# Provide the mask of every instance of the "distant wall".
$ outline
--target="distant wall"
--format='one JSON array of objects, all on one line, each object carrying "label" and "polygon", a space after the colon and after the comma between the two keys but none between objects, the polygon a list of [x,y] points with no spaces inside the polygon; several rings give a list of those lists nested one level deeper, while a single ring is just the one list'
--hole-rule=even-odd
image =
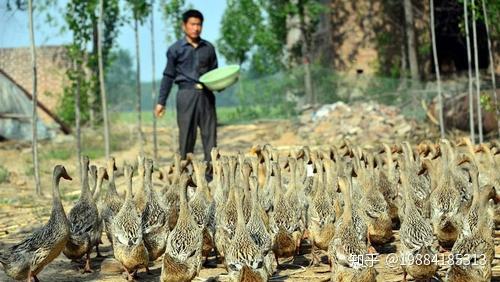
[{"label": "distant wall", "polygon": [[[37,78],[38,82],[37,86],[39,100],[54,113],[56,110],[57,104],[62,96],[64,86],[67,82],[65,71],[71,66],[64,46],[43,46],[36,49],[37,61]],[[32,79],[31,50],[29,47],[24,47],[20,48],[0,48],[0,68],[4,70],[7,74],[30,93],[32,93]],[[42,113],[41,117],[45,119]]]}]

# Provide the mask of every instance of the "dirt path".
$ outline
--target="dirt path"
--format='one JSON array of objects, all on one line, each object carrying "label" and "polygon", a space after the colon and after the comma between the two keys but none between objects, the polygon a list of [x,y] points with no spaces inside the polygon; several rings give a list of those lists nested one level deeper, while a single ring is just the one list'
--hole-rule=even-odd
[{"label": "dirt path", "polygon": [[[64,164],[72,176],[76,176],[76,160],[74,156],[64,160],[43,159],[41,164],[43,190],[46,195],[40,199],[32,197],[33,185],[32,176],[26,173],[31,163],[31,152],[28,145],[0,142],[0,163],[10,171],[10,182],[0,184],[0,249],[17,242],[35,228],[46,222],[50,214],[50,178],[53,165]],[[245,125],[232,125],[219,128],[219,146],[224,151],[247,151],[252,145],[269,143],[275,146],[291,146],[309,144],[307,139],[300,138],[294,133],[295,127],[288,121],[276,121]],[[105,258],[95,258],[95,253],[92,254],[92,267],[95,273],[81,274],[80,270],[83,264],[72,262],[61,255],[38,276],[41,281],[67,282],[74,281],[124,281],[112,254],[109,244],[106,240],[101,249]],[[302,253],[291,262],[281,261],[286,267],[280,270],[272,277],[272,281],[328,281],[328,266],[324,263],[317,267],[308,267],[311,258],[307,240],[303,245]],[[390,268],[385,265],[387,255],[398,251],[399,245],[398,231],[395,232],[396,241],[377,250],[381,253],[375,266],[378,272],[377,281],[402,281],[402,270],[398,267]],[[161,163],[171,160],[172,152],[176,147],[177,134],[175,128],[160,128],[159,134]],[[213,256],[196,279],[200,281],[219,279],[224,282],[226,272],[222,265],[216,263]],[[78,198],[80,187],[76,178],[73,182],[61,182],[64,206],[67,213]],[[133,162],[139,150],[135,144],[115,153],[119,166],[125,161]],[[152,269],[152,276],[140,271],[138,281],[157,281],[161,271],[160,261],[156,261]],[[40,145],[40,152],[68,145],[71,140],[54,141]],[[494,262],[494,281],[500,281],[500,271],[499,260],[497,256]],[[125,137],[134,138],[132,127],[123,126],[120,131]],[[497,248],[496,253],[500,255],[500,231],[497,230],[495,241]],[[12,281],[4,273],[0,270],[0,281]],[[90,160],[100,165],[104,165],[104,157]],[[145,150],[148,155],[152,155],[152,146],[149,141]],[[440,268],[439,274],[443,277],[446,270],[444,266]],[[201,155],[201,146],[197,144],[196,154]],[[147,136],[151,133],[151,128],[146,128],[145,132]],[[322,261],[327,262],[325,256]],[[95,138],[100,139],[97,133]]]}]

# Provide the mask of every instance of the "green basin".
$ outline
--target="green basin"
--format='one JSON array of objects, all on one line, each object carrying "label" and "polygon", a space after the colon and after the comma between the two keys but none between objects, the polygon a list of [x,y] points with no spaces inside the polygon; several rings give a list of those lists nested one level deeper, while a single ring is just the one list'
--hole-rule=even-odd
[{"label": "green basin", "polygon": [[205,85],[209,89],[213,91],[217,91],[222,90],[234,84],[238,80],[240,72],[240,65],[230,65],[228,66],[220,67],[206,73],[200,77],[199,81]]}]

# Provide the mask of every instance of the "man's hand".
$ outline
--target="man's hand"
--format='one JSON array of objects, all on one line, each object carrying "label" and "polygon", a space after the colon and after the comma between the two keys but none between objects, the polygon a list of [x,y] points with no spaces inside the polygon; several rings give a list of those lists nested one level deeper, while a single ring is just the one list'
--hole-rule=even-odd
[{"label": "man's hand", "polygon": [[165,106],[158,104],[157,104],[155,109],[155,113],[156,117],[162,117],[164,115],[165,111]]}]

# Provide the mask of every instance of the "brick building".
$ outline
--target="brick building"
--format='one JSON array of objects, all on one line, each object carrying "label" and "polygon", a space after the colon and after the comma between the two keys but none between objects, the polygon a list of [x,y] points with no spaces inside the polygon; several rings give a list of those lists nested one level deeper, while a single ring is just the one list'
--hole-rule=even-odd
[{"label": "brick building", "polygon": [[[43,46],[36,49],[37,61],[37,81],[38,97],[39,101],[47,107],[50,111],[55,112],[59,101],[62,96],[65,83],[67,84],[66,71],[71,65],[68,59],[66,50],[64,46]],[[0,48],[0,68],[12,78],[17,83],[23,88],[32,94],[32,79],[31,50],[29,47],[23,47],[19,48]],[[39,116],[43,119],[48,118],[42,111]]]}]

